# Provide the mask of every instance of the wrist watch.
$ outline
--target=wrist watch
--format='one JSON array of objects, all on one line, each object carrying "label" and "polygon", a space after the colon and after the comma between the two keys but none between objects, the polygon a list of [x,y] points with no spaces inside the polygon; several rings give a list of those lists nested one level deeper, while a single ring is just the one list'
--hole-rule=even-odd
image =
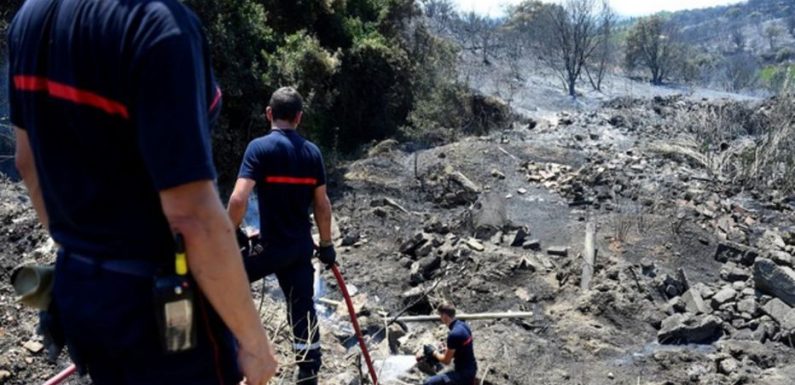
[{"label": "wrist watch", "polygon": [[321,240],[319,243],[319,247],[326,247],[333,246],[333,241],[331,240]]}]

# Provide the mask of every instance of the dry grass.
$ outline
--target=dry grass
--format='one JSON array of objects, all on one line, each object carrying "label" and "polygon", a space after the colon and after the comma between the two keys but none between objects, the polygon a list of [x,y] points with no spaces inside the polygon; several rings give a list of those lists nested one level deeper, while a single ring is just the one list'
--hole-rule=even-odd
[{"label": "dry grass", "polygon": [[729,103],[718,105],[700,104],[676,116],[673,123],[679,135],[676,139],[651,144],[647,150],[681,161],[696,169],[702,169],[718,181],[736,184],[748,189],[777,189],[784,193],[795,192],[795,95],[790,95],[771,100],[760,107],[745,104]]}]

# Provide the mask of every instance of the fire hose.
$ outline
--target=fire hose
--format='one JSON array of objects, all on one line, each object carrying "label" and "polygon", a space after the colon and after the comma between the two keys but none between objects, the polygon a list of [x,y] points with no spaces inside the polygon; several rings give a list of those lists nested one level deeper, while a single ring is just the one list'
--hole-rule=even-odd
[{"label": "fire hose", "polygon": [[72,364],[64,370],[44,383],[44,385],[57,385],[61,383],[69,377],[76,372],[76,365]]},{"label": "fire hose", "polygon": [[378,385],[378,382],[375,369],[372,362],[366,343],[363,337],[352,301],[342,274],[341,274],[337,265],[331,265],[331,269],[337,281],[345,301],[355,333],[357,337],[361,350],[369,371],[370,376],[374,385]]}]

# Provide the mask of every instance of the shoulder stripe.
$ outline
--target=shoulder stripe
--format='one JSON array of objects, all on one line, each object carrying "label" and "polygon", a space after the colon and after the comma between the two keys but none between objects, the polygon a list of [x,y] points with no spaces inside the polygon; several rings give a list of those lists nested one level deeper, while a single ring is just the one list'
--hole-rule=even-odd
[{"label": "shoulder stripe", "polygon": [[317,184],[317,178],[303,178],[284,176],[269,176],[265,178],[266,183],[279,184],[302,185],[311,185],[313,186]]},{"label": "shoulder stripe", "polygon": [[45,92],[53,98],[69,101],[79,105],[83,105],[96,108],[110,115],[117,115],[124,119],[129,119],[129,112],[127,107],[123,104],[102,96],[90,91],[82,90],[72,86],[50,80],[43,77],[23,75],[16,75],[13,79],[15,89],[19,91],[36,92]]}]

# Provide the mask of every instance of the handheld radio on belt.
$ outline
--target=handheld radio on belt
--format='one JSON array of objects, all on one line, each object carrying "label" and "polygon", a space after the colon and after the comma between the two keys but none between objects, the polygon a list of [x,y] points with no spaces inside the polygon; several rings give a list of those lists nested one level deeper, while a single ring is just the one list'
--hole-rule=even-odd
[{"label": "handheld radio on belt", "polygon": [[195,325],[194,297],[193,284],[188,275],[188,267],[183,236],[178,233],[175,237],[176,247],[174,273],[156,277],[154,288],[155,305],[162,345],[167,353],[175,353],[187,351],[195,347],[197,343],[197,337]]}]

